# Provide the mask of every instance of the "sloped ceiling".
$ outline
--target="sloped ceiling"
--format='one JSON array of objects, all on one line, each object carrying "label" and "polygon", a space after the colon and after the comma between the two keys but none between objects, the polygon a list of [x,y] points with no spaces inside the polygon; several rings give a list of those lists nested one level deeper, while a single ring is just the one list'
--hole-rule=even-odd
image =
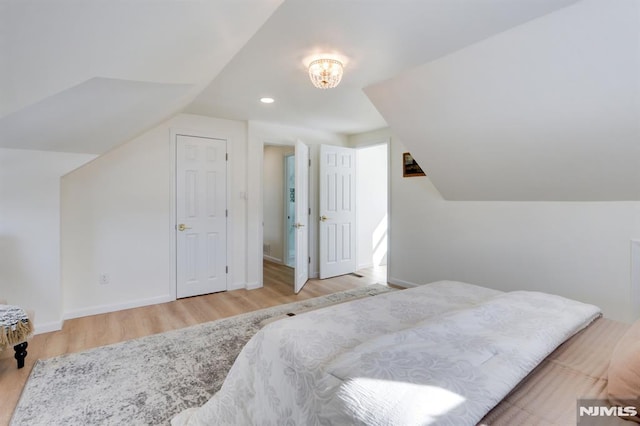
[{"label": "sloped ceiling", "polygon": [[[389,125],[414,155],[447,200],[640,200],[640,144],[638,139],[640,116],[640,2],[634,0],[297,0],[0,0],[0,147],[53,150],[99,154],[134,137],[180,111],[231,119],[267,121],[347,134],[371,130]],[[306,74],[306,63],[319,53],[333,53],[346,60],[345,77],[338,88],[324,91],[312,87]],[[274,96],[276,103],[264,106],[257,101],[262,96]]]},{"label": "sloped ceiling", "polygon": [[[0,147],[59,150],[100,154],[182,111],[222,118],[267,121],[347,134],[380,128],[388,125],[361,89],[391,77],[402,71],[437,58],[577,1],[572,0],[248,0],[0,0]],[[311,57],[320,53],[334,53],[345,58],[346,72],[340,87],[326,92],[312,88],[305,70]],[[277,103],[267,106],[257,103],[260,96],[275,96]]]},{"label": "sloped ceiling", "polygon": [[[93,153],[101,153],[180,111],[211,81],[275,10],[283,0],[213,0],[201,1],[167,0],[150,1],[142,0],[87,1],[51,0],[0,0],[0,146]],[[125,129],[113,131],[120,122]],[[87,139],[87,134],[100,135],[95,138]]]},{"label": "sloped ceiling", "polygon": [[413,154],[445,199],[456,200],[560,200],[589,201],[640,200],[640,2],[633,0],[586,0],[512,29],[447,56],[407,71],[387,81],[369,87],[365,91],[395,133]]},{"label": "sloped ceiling", "polygon": [[[337,133],[350,134],[386,127],[386,122],[362,91],[365,86],[390,78],[405,70],[430,61],[577,1],[575,0],[296,0],[286,0],[244,47],[185,111],[192,113],[233,119],[267,121],[312,128]],[[306,68],[312,57],[323,53],[331,53],[345,61],[345,73],[339,87],[329,90],[318,90],[310,84]],[[277,102],[265,106],[257,101],[264,96],[274,97]]]},{"label": "sloped ceiling", "polygon": [[116,142],[129,140],[136,136],[140,131],[154,125],[160,117],[165,117],[167,113],[167,105],[171,105],[183,98],[193,86],[189,85],[152,83],[113,79],[94,78],[13,113],[0,120],[0,130],[5,148],[23,149],[26,145],[32,149],[65,152],[77,152],[81,150],[86,153],[98,154],[108,151]]}]

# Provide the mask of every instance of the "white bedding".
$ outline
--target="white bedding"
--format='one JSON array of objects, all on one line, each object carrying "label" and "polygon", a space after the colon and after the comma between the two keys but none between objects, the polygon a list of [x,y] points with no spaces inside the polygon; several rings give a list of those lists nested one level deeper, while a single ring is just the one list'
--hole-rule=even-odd
[{"label": "white bedding", "polygon": [[272,323],[256,334],[239,355],[220,391],[202,407],[185,411],[172,420],[172,425],[322,425],[365,424],[370,425],[475,424],[545,357],[567,338],[586,326],[599,314],[598,308],[555,296],[528,292],[504,293],[464,283],[443,281],[407,290],[389,293],[322,309]]}]

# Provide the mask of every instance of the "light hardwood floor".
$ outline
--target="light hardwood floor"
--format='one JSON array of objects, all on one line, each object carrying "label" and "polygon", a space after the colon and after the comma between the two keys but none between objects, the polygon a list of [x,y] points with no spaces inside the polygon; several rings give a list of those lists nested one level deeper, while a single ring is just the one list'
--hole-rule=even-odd
[{"label": "light hardwood floor", "polygon": [[[5,353],[0,358],[0,425],[7,425],[34,364],[37,359],[42,359],[75,352],[193,325],[281,304],[297,301],[376,283],[386,283],[386,268],[359,270],[362,277],[348,275],[322,280],[311,279],[298,295],[293,292],[293,269],[265,261],[264,274],[264,287],[256,290],[238,290],[182,299],[172,302],[110,313],[79,318],[65,321],[62,331],[41,334],[34,336],[29,343],[25,367],[18,370],[14,359]],[[13,353],[12,347],[5,350]]]}]

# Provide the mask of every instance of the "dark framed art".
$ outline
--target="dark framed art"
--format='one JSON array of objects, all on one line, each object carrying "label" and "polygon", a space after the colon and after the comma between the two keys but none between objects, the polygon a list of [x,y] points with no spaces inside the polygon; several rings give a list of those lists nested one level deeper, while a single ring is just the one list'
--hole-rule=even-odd
[{"label": "dark framed art", "polygon": [[403,177],[427,176],[424,172],[408,151],[403,154]]}]

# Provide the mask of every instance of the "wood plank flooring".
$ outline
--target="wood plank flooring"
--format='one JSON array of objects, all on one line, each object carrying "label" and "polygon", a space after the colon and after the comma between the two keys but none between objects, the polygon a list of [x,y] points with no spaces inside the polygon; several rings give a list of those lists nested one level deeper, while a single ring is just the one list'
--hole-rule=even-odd
[{"label": "wood plank flooring", "polygon": [[80,351],[227,317],[281,304],[302,300],[371,284],[386,282],[386,268],[360,270],[361,277],[347,275],[323,280],[311,279],[298,295],[293,293],[293,269],[273,263],[264,261],[264,287],[256,290],[238,290],[182,299],[172,302],[110,313],[79,318],[65,321],[62,331],[35,335],[29,343],[28,352],[24,368],[17,370],[12,347],[0,355],[0,425],[7,425],[34,364],[37,359],[42,359]]}]

